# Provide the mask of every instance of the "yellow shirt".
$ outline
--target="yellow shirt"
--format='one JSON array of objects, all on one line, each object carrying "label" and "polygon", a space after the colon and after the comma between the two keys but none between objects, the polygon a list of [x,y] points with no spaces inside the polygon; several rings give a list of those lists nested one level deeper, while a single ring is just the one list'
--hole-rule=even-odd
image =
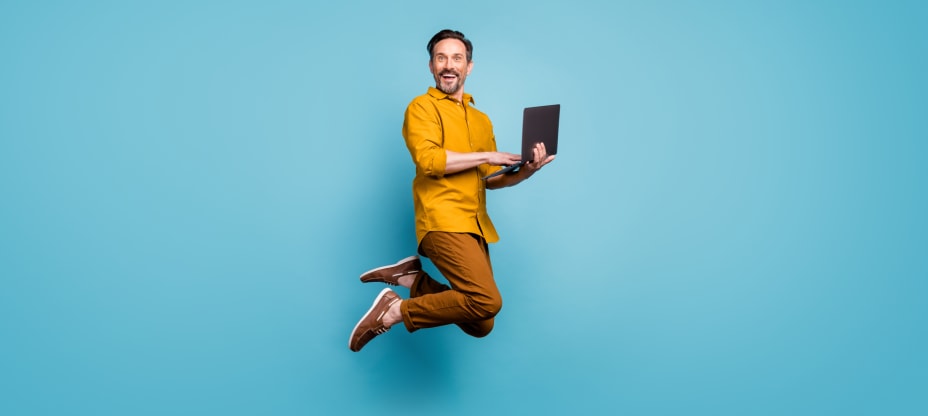
[{"label": "yellow shirt", "polygon": [[473,107],[473,98],[465,92],[462,104],[434,87],[430,87],[427,93],[413,99],[406,110],[403,128],[403,135],[416,169],[413,187],[417,240],[419,244],[429,231],[461,232],[481,235],[489,243],[497,242],[499,238],[486,210],[485,196],[486,192],[485,181],[481,178],[501,168],[484,164],[467,170],[448,175],[444,174],[446,163],[446,150],[457,152],[475,152],[496,151],[496,144],[491,122],[486,115]]}]

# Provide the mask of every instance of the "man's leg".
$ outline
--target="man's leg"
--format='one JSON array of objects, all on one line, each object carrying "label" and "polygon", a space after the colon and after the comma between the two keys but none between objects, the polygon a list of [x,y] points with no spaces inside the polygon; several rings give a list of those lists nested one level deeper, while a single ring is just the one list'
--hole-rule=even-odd
[{"label": "man's leg", "polygon": [[[420,271],[415,280],[410,288],[410,298],[418,297],[427,294],[438,293],[453,289],[449,286],[439,282],[434,279],[424,271]],[[467,334],[477,337],[482,337],[489,334],[493,328],[494,322],[493,318],[483,320],[456,324]]]},{"label": "man's leg", "polygon": [[500,295],[494,280],[486,243],[480,237],[464,233],[429,232],[423,239],[420,245],[423,254],[430,258],[433,263],[449,282],[450,287],[437,282],[422,271],[411,288],[411,298],[403,301],[400,307],[405,325],[410,332],[420,329],[456,323],[468,334],[479,337],[485,336],[492,330],[494,317],[498,312],[502,304]]},{"label": "man's leg", "polygon": [[420,270],[412,284],[409,288],[410,292],[410,298],[419,297],[425,295],[444,292],[444,291],[451,290],[451,287],[435,280],[427,273]]}]

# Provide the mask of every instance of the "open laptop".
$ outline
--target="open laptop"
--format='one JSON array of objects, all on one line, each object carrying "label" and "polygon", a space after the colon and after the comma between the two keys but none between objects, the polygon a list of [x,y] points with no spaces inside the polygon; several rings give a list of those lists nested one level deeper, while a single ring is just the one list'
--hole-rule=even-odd
[{"label": "open laptop", "polygon": [[521,162],[516,164],[507,166],[483,178],[487,179],[514,171],[526,163],[532,160],[535,143],[544,142],[548,155],[557,155],[557,150],[560,104],[550,105],[524,108],[523,116]]}]

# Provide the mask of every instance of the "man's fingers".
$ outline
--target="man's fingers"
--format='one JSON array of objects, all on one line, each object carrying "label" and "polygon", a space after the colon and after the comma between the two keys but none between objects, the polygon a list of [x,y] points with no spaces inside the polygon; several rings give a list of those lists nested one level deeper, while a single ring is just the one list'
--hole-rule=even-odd
[{"label": "man's fingers", "polygon": [[535,146],[533,150],[534,156],[534,168],[538,169],[548,162],[548,157],[545,146],[543,142],[538,142]]}]

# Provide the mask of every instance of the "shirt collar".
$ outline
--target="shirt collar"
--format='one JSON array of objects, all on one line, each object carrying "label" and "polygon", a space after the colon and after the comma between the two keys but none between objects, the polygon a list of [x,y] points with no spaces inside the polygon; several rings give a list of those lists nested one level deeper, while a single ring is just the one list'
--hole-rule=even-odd
[{"label": "shirt collar", "polygon": [[[447,99],[454,100],[449,95],[445,93],[434,87],[429,87],[428,94],[437,99]],[[468,103],[475,106],[475,101],[471,95],[465,92],[462,97],[464,103]]]}]

